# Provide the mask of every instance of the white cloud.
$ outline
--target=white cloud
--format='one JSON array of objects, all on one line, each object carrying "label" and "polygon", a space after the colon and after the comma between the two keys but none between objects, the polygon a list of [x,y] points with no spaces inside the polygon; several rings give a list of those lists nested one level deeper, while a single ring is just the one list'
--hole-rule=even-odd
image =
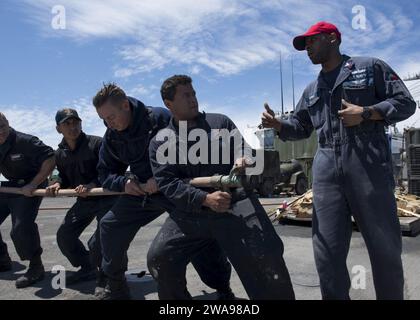
[{"label": "white cloud", "polygon": [[416,101],[418,107],[416,110],[415,114],[408,119],[404,121],[398,123],[397,126],[401,131],[405,128],[410,127],[420,127],[420,108],[419,110],[420,104],[420,80],[414,80],[410,81],[405,81],[405,83],[408,89],[412,95],[414,100]]},{"label": "white cloud", "polygon": [[37,136],[39,138],[45,143],[53,147],[57,146],[57,138],[58,134],[55,129],[54,115],[45,111],[45,109],[38,107],[10,106],[2,106],[0,108],[7,118],[11,127],[12,127],[18,131]]},{"label": "white cloud", "polygon": [[[353,30],[351,26],[353,1],[345,0],[338,3],[332,0],[323,2],[316,1],[264,0],[258,2],[247,0],[203,0],[198,3],[193,0],[170,1],[166,0],[137,0],[78,1],[62,0],[61,4],[65,6],[67,14],[67,31],[63,34],[77,40],[85,40],[101,38],[127,39],[128,44],[119,49],[118,53],[123,60],[115,67],[115,77],[129,77],[139,73],[148,72],[172,66],[187,66],[193,75],[199,73],[207,68],[220,75],[236,74],[267,62],[276,61],[280,49],[287,55],[292,50],[291,41],[293,36],[306,30],[308,26],[319,20],[328,20],[338,24],[343,32],[345,48],[355,53],[366,54],[380,53],[383,58],[391,57],[408,40],[394,41],[397,30],[398,34],[413,33],[413,22],[396,6],[375,3],[366,7],[368,26],[367,30]],[[56,4],[56,0],[24,0],[30,5],[27,9],[34,21],[41,25],[47,34],[61,34],[49,28],[51,17],[50,8]]]},{"label": "white cloud", "polygon": [[159,91],[159,87],[155,85],[145,86],[141,84],[140,84],[129,90],[125,93],[127,93],[127,95],[137,97],[141,99],[144,99],[144,97],[151,99],[155,98],[157,94]]},{"label": "white cloud", "polygon": [[[124,46],[117,48],[115,53],[121,58],[113,67],[114,75],[120,78],[131,78],[140,73],[147,73],[164,69],[183,68],[193,75],[199,74],[210,83],[217,77],[238,74],[266,63],[276,63],[281,49],[286,60],[293,51],[291,44],[293,36],[302,33],[312,24],[320,20],[330,21],[338,25],[343,35],[343,52],[353,55],[366,55],[379,57],[390,63],[402,77],[420,70],[417,53],[409,54],[411,44],[420,39],[409,12],[404,12],[399,3],[366,1],[367,30],[352,30],[352,8],[355,4],[352,0],[332,1],[263,0],[259,1],[243,0],[203,0],[199,2],[191,0],[119,0],[60,1],[67,11],[67,30],[60,32],[51,29],[50,22],[52,17],[50,8],[57,4],[57,0],[25,0],[28,17],[41,27],[46,36],[66,36],[75,41],[90,41],[102,38],[123,42]],[[243,132],[248,131],[248,124],[256,125],[259,120],[261,106],[257,105],[254,111],[235,113],[230,110],[239,110],[225,106],[209,110],[229,114]],[[85,115],[84,128],[100,134],[104,129],[88,99],[78,99],[69,104],[76,104]],[[298,80],[320,69],[309,64],[306,54],[295,54],[296,88],[305,87]],[[139,85],[127,90],[130,95],[151,98],[158,94],[158,87]],[[296,100],[301,93],[296,90]]]},{"label": "white cloud", "polygon": [[93,106],[90,98],[79,98],[67,104],[70,107],[76,109],[80,116],[82,121],[83,130],[88,134],[102,136],[105,132],[106,128],[103,122],[99,117],[94,106]]},{"label": "white cloud", "polygon": [[[230,105],[218,106],[205,102],[200,104],[200,109],[208,113],[220,113],[225,115],[229,117],[235,124],[247,142],[249,144],[254,148],[259,148],[259,142],[255,134],[254,134],[257,129],[257,126],[261,123],[262,105],[252,104],[246,109],[236,107],[238,106]],[[237,112],[240,108],[241,112]]]},{"label": "white cloud", "polygon": [[420,74],[420,63],[418,60],[418,54],[416,58],[412,58],[406,59],[398,64],[397,65],[395,69],[395,70],[399,75],[402,78],[406,78],[409,76],[413,76],[416,74]]},{"label": "white cloud", "polygon": [[[10,126],[19,131],[36,136],[42,140],[46,144],[56,149],[62,137],[56,130],[55,115],[56,110],[49,110],[45,108],[38,107],[18,106],[0,106],[0,110],[5,114],[9,121]],[[62,106],[60,109],[63,108],[68,107],[76,109],[83,121],[82,123],[83,129],[87,134],[102,136],[105,132],[105,126],[98,116],[95,109],[87,98],[80,98]]]},{"label": "white cloud", "polygon": [[200,73],[202,69],[199,66],[195,65],[190,68],[190,72],[188,72],[192,75],[196,75]]}]

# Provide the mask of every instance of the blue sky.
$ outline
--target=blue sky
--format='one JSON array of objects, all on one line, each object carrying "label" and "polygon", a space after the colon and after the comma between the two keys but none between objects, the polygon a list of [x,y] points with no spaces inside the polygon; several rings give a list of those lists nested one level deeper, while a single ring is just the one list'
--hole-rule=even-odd
[{"label": "blue sky", "polygon": [[[260,1],[242,0],[177,0],[91,0],[87,1],[69,0],[2,0],[0,6],[0,34],[3,45],[0,54],[1,85],[0,110],[6,114],[12,126],[19,130],[37,135],[47,143],[55,147],[61,138],[55,133],[54,116],[57,109],[64,107],[73,107],[80,111],[85,132],[102,136],[104,128],[91,104],[91,98],[104,82],[114,81],[147,105],[163,106],[159,93],[159,87],[164,79],[174,74],[188,74],[192,76],[201,107],[208,112],[221,112],[231,116],[248,138],[253,135],[246,125],[257,126],[264,101],[269,102],[276,111],[280,109],[279,55],[281,50],[283,56],[285,109],[292,109],[291,60],[293,55],[295,74],[295,92],[297,102],[305,86],[318,74],[319,67],[311,65],[305,54],[294,51],[291,42],[294,36],[303,32],[316,21],[324,20],[336,23],[343,35],[342,52],[351,55],[369,55],[384,59],[404,78],[410,73],[420,72],[419,0],[381,1],[320,1],[264,0]],[[66,29],[53,29],[51,23],[56,15],[51,11],[57,4],[65,7]],[[351,11],[356,6],[363,6],[366,12],[366,28],[355,29],[352,23],[356,14]]]}]

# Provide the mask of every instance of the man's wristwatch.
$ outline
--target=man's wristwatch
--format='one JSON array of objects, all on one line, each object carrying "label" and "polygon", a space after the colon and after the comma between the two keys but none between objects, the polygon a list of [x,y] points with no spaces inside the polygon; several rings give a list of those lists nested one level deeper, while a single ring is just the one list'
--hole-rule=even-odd
[{"label": "man's wristwatch", "polygon": [[130,172],[131,173],[126,173],[125,175],[126,181],[131,180],[138,183],[139,181],[138,177],[134,174]]},{"label": "man's wristwatch", "polygon": [[369,107],[365,107],[362,109],[364,109],[361,115],[361,117],[362,117],[364,121],[369,120],[372,116],[372,111]]}]

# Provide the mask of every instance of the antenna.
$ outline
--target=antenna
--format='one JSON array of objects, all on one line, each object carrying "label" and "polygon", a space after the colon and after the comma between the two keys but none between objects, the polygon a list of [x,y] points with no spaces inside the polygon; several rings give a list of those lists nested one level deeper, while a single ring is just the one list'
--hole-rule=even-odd
[{"label": "antenna", "polygon": [[281,100],[282,116],[284,113],[284,108],[283,91],[283,82],[282,65],[282,55],[280,50],[280,72],[281,88]]},{"label": "antenna", "polygon": [[293,103],[293,111],[295,111],[295,98],[294,77],[294,63],[293,54],[291,57],[292,74],[292,87]]}]

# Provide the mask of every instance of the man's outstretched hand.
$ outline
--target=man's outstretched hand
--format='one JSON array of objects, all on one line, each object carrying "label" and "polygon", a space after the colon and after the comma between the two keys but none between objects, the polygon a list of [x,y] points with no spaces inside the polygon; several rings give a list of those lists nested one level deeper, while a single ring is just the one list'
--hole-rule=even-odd
[{"label": "man's outstretched hand", "polygon": [[272,128],[277,130],[278,131],[282,130],[281,129],[281,122],[277,119],[276,119],[274,111],[273,111],[267,103],[264,104],[265,110],[265,112],[263,112],[261,120],[262,120],[262,126],[265,128]]}]

